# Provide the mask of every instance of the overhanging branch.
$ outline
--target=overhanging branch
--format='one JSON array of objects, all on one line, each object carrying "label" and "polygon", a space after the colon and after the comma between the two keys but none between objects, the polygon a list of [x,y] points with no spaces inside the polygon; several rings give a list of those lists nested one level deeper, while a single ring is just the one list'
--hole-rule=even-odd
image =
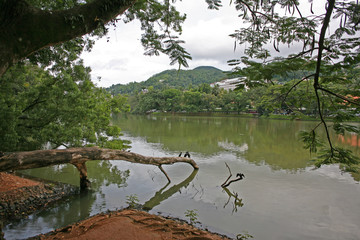
[{"label": "overhanging branch", "polygon": [[0,171],[7,171],[12,170],[36,168],[68,163],[75,165],[80,172],[83,181],[87,181],[87,178],[85,162],[93,160],[122,160],[135,163],[154,165],[159,167],[169,181],[171,180],[161,166],[164,165],[170,165],[181,162],[190,164],[195,169],[199,168],[195,161],[189,158],[181,157],[150,157],[130,152],[119,150],[109,149],[105,149],[97,147],[90,147],[88,148],[78,148],[64,149],[42,150],[23,152],[5,153],[0,159]]},{"label": "overhanging branch", "polygon": [[327,93],[343,100],[347,102],[355,105],[360,106],[360,103],[353,101],[346,97],[339,94],[333,92],[324,88],[320,87],[317,88],[317,89]]},{"label": "overhanging branch", "polygon": [[181,162],[190,164],[195,169],[199,168],[195,162],[195,161],[189,158],[181,157],[150,157],[130,152],[119,150],[109,149],[105,149],[97,147],[91,147],[87,148],[79,148],[44,150],[40,150],[23,152],[5,153],[5,155],[0,158],[0,171],[35,168],[68,163],[74,164],[94,160],[122,160],[135,163],[148,164],[157,166],[166,165],[171,165],[175,163]]}]

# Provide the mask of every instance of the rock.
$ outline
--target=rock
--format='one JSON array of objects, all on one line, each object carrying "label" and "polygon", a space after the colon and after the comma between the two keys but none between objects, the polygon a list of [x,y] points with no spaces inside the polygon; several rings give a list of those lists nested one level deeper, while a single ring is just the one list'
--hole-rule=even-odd
[{"label": "rock", "polygon": [[[51,183],[52,187],[45,187],[45,184],[41,183],[41,184],[33,186],[21,187],[14,189],[8,191],[0,192],[0,221],[7,222],[12,220],[19,219],[23,218],[32,213],[45,207],[50,203],[68,196],[73,195],[79,193],[78,187],[72,186],[68,184],[58,183]],[[54,191],[55,188],[60,191]]]}]

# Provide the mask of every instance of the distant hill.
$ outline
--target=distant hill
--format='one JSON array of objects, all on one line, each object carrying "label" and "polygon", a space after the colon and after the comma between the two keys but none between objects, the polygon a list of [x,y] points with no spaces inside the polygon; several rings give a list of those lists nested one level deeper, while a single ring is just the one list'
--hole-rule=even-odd
[{"label": "distant hill", "polygon": [[143,89],[145,89],[151,86],[155,89],[174,88],[179,89],[183,88],[184,90],[190,86],[188,85],[197,86],[203,83],[207,83],[208,84],[219,81],[226,78],[226,74],[221,70],[214,67],[208,66],[202,66],[196,68],[192,70],[166,70],[154,75],[147,80],[143,82],[133,82],[126,84],[119,84],[113,85],[106,89],[114,94],[127,94],[131,95],[139,92]]}]

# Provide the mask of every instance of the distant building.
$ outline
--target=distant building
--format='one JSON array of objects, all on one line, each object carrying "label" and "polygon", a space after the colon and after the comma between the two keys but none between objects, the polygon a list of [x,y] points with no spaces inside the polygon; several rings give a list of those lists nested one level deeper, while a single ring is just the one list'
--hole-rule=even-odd
[{"label": "distant building", "polygon": [[215,87],[216,85],[220,86],[218,87],[225,90],[234,90],[240,82],[241,83],[244,79],[245,81],[245,77],[237,77],[239,78],[225,79],[223,80],[218,82],[212,83],[210,85],[211,87]]}]

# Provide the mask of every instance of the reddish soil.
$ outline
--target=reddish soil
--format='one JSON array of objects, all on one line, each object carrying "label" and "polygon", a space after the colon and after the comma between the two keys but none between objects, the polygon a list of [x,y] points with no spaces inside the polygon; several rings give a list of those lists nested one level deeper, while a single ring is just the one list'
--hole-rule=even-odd
[{"label": "reddish soil", "polygon": [[39,185],[42,183],[31,180],[23,178],[11,174],[3,173],[5,172],[0,172],[0,192],[4,192],[12,190],[23,187],[34,186]]},{"label": "reddish soil", "polygon": [[[98,240],[102,239],[141,240],[169,239],[206,240],[230,239],[225,237],[202,230],[182,222],[147,213],[147,212],[130,209],[96,215],[80,222],[54,231],[49,233],[32,238],[33,239],[75,239]],[[0,192],[4,192],[22,187],[39,185],[42,183],[31,180],[4,173],[0,173]]]},{"label": "reddish soil", "polygon": [[212,240],[229,239],[224,237],[198,229],[190,225],[177,221],[150,214],[146,212],[130,209],[110,213],[97,215],[73,225],[71,225],[47,234],[39,236],[35,239],[64,239],[97,240],[101,239],[128,240],[151,240],[160,239],[165,240],[169,239],[206,240]]}]

